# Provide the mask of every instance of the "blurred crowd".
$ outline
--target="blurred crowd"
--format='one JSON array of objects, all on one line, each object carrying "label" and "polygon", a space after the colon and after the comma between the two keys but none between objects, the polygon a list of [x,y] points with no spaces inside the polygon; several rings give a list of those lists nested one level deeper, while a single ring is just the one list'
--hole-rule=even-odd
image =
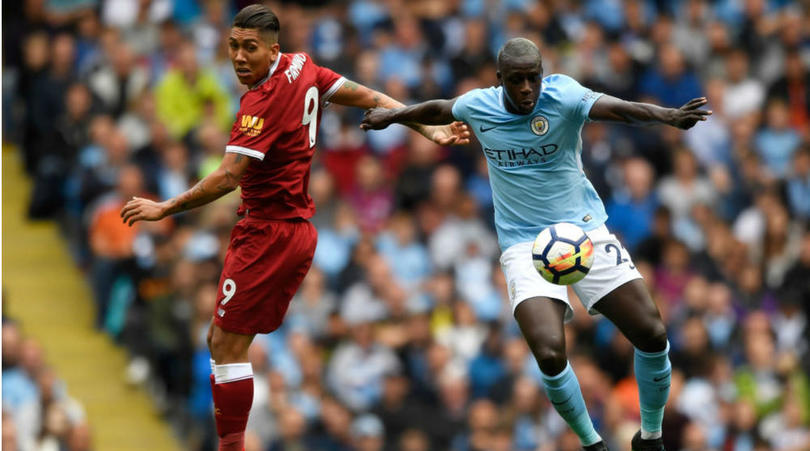
[{"label": "blurred crowd", "polygon": [[3,316],[2,327],[2,437],[0,444],[3,450],[70,451],[92,451],[92,443],[90,430],[82,404],[68,394],[66,386],[46,360],[42,345],[34,339],[24,335],[22,325]]},{"label": "blurred crowd", "polygon": [[[676,107],[694,97],[707,96],[714,116],[687,132],[665,127],[631,128],[601,122],[583,128],[583,167],[607,206],[610,229],[621,237],[649,286],[667,324],[672,350],[672,390],[664,421],[664,439],[668,450],[808,450],[810,431],[810,2],[783,0],[413,0],[346,0],[329,2],[267,2],[280,17],[282,52],[306,51],[320,64],[407,103],[442,97],[496,84],[494,55],[507,38],[524,35],[540,45],[545,73],[566,73],[592,89],[619,97]],[[486,162],[478,145],[441,149],[402,126],[363,134],[357,127],[363,112],[332,105],[323,114],[310,183],[319,237],[314,266],[294,299],[282,329],[257,339],[249,352],[255,375],[255,394],[246,450],[521,450],[578,450],[580,444],[542,394],[538,370],[511,315],[494,232]],[[75,259],[93,287],[97,327],[107,331],[132,356],[127,379],[146,386],[189,450],[212,449],[214,437],[205,334],[216,302],[218,276],[239,200],[236,194],[183,215],[129,228],[117,216],[124,201],[134,195],[165,199],[183,192],[219,165],[241,92],[224,45],[232,16],[250,0],[28,0],[3,3],[3,139],[16,141],[34,184],[28,216],[58,221]],[[566,329],[568,352],[596,426],[612,449],[627,449],[640,420],[631,344],[604,318],[589,316],[570,293],[577,313]]]}]

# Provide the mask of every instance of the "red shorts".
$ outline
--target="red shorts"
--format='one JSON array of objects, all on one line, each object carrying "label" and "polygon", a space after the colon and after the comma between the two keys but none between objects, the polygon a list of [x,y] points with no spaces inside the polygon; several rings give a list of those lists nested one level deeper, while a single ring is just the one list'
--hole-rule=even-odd
[{"label": "red shorts", "polygon": [[268,220],[246,217],[236,224],[232,232],[219,285],[219,290],[213,322],[225,331],[243,334],[270,333],[280,326],[292,298],[311,265],[317,241],[317,233],[314,226],[306,220]]}]

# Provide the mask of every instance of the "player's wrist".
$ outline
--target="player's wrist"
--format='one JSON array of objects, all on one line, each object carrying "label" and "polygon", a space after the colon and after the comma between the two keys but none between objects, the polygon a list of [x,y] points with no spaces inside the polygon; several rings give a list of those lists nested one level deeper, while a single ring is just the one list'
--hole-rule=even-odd
[{"label": "player's wrist", "polygon": [[679,110],[675,108],[667,108],[664,113],[665,115],[665,119],[664,123],[671,126],[677,126],[677,118]]},{"label": "player's wrist", "polygon": [[418,130],[423,136],[430,140],[435,142],[435,135],[437,131],[437,126],[429,125],[417,124]]},{"label": "player's wrist", "polygon": [[162,219],[172,214],[172,205],[177,204],[174,201],[173,203],[171,199],[158,203],[159,218],[157,219]]}]

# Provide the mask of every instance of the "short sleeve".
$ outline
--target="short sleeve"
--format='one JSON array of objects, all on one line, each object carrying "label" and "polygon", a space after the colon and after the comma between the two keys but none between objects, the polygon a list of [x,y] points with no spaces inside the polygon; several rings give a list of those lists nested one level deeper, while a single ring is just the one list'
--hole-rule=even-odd
[{"label": "short sleeve", "polygon": [[328,102],[332,95],[346,82],[346,78],[328,68],[317,65],[313,63],[316,71],[316,83],[321,94],[321,99],[322,103]]},{"label": "short sleeve", "polygon": [[476,90],[472,90],[460,96],[456,99],[454,103],[451,111],[454,118],[458,121],[469,122],[470,104],[474,99]]},{"label": "short sleeve", "polygon": [[231,131],[230,138],[226,146],[226,152],[243,154],[262,161],[270,148],[273,140],[271,122],[267,117],[267,109],[260,103],[251,98],[244,97]]},{"label": "short sleeve", "polygon": [[556,75],[561,83],[560,90],[562,103],[569,118],[575,120],[582,122],[589,121],[589,113],[591,108],[598,98],[602,96],[602,93],[595,92],[583,86],[574,79],[565,75]]}]

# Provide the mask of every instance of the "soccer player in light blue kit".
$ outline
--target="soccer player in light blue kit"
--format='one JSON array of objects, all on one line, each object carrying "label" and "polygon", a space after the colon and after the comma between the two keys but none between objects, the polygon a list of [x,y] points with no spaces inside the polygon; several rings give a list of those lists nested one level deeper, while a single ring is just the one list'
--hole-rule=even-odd
[{"label": "soccer player in light blue kit", "polygon": [[456,121],[466,122],[473,130],[487,159],[495,209],[495,223],[502,252],[501,263],[507,282],[514,315],[527,342],[541,369],[545,392],[557,411],[579,437],[586,450],[607,450],[606,445],[594,428],[583,399],[577,379],[566,357],[564,325],[573,315],[565,287],[546,282],[533,267],[531,248],[536,235],[547,226],[561,222],[575,223],[587,232],[595,246],[594,263],[588,275],[572,287],[590,314],[601,313],[614,323],[635,347],[634,364],[640,399],[641,427],[631,441],[633,451],[662,451],[661,425],[670,385],[669,345],[663,321],[640,275],[623,246],[604,224],[607,218],[603,203],[582,170],[580,132],[585,121],[600,120],[639,124],[661,123],[684,129],[689,129],[712,112],[700,109],[708,101],[704,98],[694,99],[677,109],[626,101],[591,91],[566,75],[556,74],[543,78],[542,59],[538,48],[528,39],[516,38],[508,41],[497,55],[499,87],[472,90],[452,100],[433,100],[400,109],[374,109],[367,111],[361,127],[365,129],[382,129],[393,123],[447,124]]}]

